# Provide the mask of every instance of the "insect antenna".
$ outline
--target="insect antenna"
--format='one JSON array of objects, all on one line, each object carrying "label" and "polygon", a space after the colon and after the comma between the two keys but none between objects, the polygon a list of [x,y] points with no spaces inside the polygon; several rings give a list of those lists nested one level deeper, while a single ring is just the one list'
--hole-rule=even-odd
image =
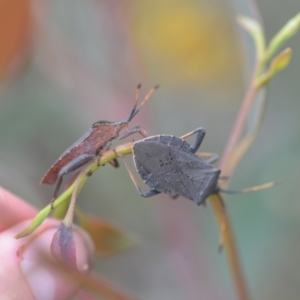
[{"label": "insect antenna", "polygon": [[219,192],[230,194],[236,194],[243,193],[254,192],[270,188],[271,187],[275,186],[281,183],[281,181],[273,181],[264,184],[251,187],[240,189],[242,190],[230,190],[219,188],[218,189]]},{"label": "insect antenna", "polygon": [[140,83],[137,87],[136,92],[135,104],[133,109],[130,114],[127,120],[127,122],[128,124],[139,111],[140,109],[146,102],[151,96],[154,92],[155,90],[159,88],[158,84],[151,89],[149,91],[142,102],[141,103],[137,109],[137,106],[140,94],[141,85]]}]

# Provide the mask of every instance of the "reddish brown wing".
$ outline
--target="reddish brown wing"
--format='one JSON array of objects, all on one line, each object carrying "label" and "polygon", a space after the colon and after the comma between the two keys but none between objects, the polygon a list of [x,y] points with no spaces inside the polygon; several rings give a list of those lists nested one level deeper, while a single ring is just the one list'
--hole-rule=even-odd
[{"label": "reddish brown wing", "polygon": [[[60,171],[62,167],[71,162],[74,158],[79,156],[85,153],[96,153],[97,149],[101,148],[101,144],[106,142],[101,138],[101,131],[97,128],[92,127],[78,140],[67,149],[57,160],[51,167],[44,176],[40,182],[40,184],[54,184],[58,177]],[[99,142],[95,143],[98,138]]]}]

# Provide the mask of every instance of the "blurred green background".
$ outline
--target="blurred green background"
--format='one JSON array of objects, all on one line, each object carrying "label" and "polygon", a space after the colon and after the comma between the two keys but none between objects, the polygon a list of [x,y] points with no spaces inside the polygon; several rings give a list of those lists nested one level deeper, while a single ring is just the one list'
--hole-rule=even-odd
[{"label": "blurred green background", "polygon": [[[237,14],[252,15],[246,1],[165,0],[123,1],[78,0],[26,1],[11,0],[0,3],[0,77],[2,81],[0,99],[0,184],[39,208],[49,203],[55,186],[38,186],[40,179],[62,152],[77,139],[97,120],[120,120],[127,117],[133,105],[136,85],[141,82],[143,95],[156,83],[161,86],[131,123],[131,127],[139,124],[151,135],[164,133],[180,136],[200,126],[208,129],[201,150],[222,154],[249,81],[254,61],[254,50],[252,40],[235,22]],[[175,201],[162,195],[147,199],[139,197],[121,161],[121,168],[116,170],[108,166],[101,168],[88,181],[78,199],[78,205],[85,211],[98,217],[113,220],[139,242],[136,249],[108,259],[98,259],[94,265],[97,272],[143,299],[235,299],[235,294],[225,255],[217,253],[219,233],[210,206],[198,207],[193,202],[180,198]],[[290,66],[273,79],[269,87],[267,110],[262,131],[240,164],[229,186],[236,189],[281,179],[282,185],[259,193],[228,196],[225,201],[233,224],[243,267],[252,299],[300,299],[300,207],[298,182],[300,177],[300,45],[300,33],[288,42],[294,53]],[[269,40],[291,17],[300,11],[299,0],[259,0],[258,4]]]}]

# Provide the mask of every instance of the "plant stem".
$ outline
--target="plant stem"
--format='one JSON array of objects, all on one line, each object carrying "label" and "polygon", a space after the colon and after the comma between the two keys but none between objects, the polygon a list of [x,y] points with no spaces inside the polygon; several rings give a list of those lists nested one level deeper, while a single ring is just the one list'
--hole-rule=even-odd
[{"label": "plant stem", "polygon": [[[76,203],[77,194],[78,194],[84,182],[82,181],[82,177],[87,176],[86,171],[86,169],[89,167],[84,167],[80,172],[78,176],[75,180],[74,183],[74,187],[72,193],[71,198],[67,212],[65,216],[64,221],[65,224],[70,227],[71,226],[73,222],[74,214]],[[81,187],[80,185],[81,183]]]},{"label": "plant stem", "polygon": [[225,233],[224,242],[224,247],[226,252],[227,258],[231,271],[233,280],[235,284],[238,297],[239,300],[248,300],[250,299],[246,284],[239,259],[238,252],[235,241],[234,236],[233,230],[229,218],[228,213],[224,214],[223,208],[219,200],[217,195],[210,196],[210,201],[212,205],[215,216],[220,227],[224,224],[226,229]]},{"label": "plant stem", "polygon": [[257,75],[258,65],[253,73],[251,84],[246,94],[237,116],[236,120],[231,133],[222,158],[220,165],[220,169],[222,170],[223,174],[230,175],[229,164],[230,157],[244,129],[245,125],[249,112],[254,100],[257,93],[257,89],[255,85],[255,79]]},{"label": "plant stem", "polygon": [[[223,221],[226,229],[225,236],[224,244],[228,262],[230,267],[233,279],[235,283],[237,293],[240,300],[248,300],[250,299],[247,288],[240,262],[238,252],[236,245],[233,230],[229,219],[228,212],[223,217],[222,207],[220,202],[218,199],[214,199],[210,202],[212,202],[213,209],[219,224]],[[220,165],[221,170],[227,175],[231,175],[229,167],[230,165],[230,157],[240,137],[245,125],[249,112],[257,91],[256,90],[254,84],[254,79],[256,75],[256,69],[253,76],[252,84],[248,90],[245,97],[237,117],[231,134],[224,153],[223,158]]]},{"label": "plant stem", "polygon": [[[228,212],[224,215],[221,203],[216,195],[210,197],[213,209],[217,220],[219,224],[224,223],[225,229],[224,244],[228,262],[231,270],[232,275],[236,288],[238,299],[243,300],[249,300],[250,298],[240,262],[233,231],[228,214]],[[220,166],[221,171],[228,176],[231,175],[232,170],[230,167],[231,156],[240,138],[245,126],[253,102],[257,93],[257,89],[255,85],[255,80],[259,67],[258,63],[253,72],[251,84],[246,94],[238,114],[227,144],[223,156]]]}]

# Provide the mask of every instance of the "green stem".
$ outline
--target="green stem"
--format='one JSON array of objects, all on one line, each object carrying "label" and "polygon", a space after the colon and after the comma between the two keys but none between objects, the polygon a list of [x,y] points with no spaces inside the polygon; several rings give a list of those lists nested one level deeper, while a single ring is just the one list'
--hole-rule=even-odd
[{"label": "green stem", "polygon": [[[112,149],[102,154],[100,162],[97,160],[92,163],[85,168],[84,174],[89,174],[95,172],[99,167],[108,163],[114,159],[117,158],[117,154],[123,155],[127,155],[132,153],[132,147],[133,143],[128,143],[116,147],[114,152]],[[26,236],[30,234],[36,230],[43,222],[49,215],[52,211],[51,205],[49,204],[38,213],[28,226],[28,227],[14,237],[17,238],[21,238]],[[81,188],[87,180],[88,176],[79,176],[81,177],[79,181],[75,180],[75,182],[65,191],[52,203],[54,208],[70,198],[74,190],[77,185]]]}]

